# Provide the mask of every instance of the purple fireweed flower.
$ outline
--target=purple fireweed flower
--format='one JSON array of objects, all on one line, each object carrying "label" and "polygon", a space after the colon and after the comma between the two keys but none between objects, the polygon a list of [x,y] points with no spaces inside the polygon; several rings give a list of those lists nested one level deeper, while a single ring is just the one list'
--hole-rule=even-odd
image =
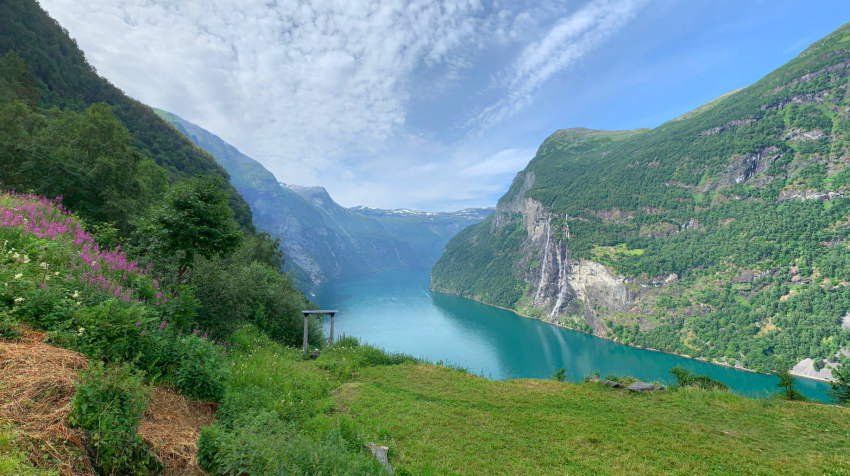
[{"label": "purple fireweed flower", "polygon": [[138,327],[141,325],[141,321],[136,321],[135,326]]},{"label": "purple fireweed flower", "polygon": [[160,324],[159,326],[159,330],[161,331],[164,330],[167,324],[166,321],[163,320]]}]

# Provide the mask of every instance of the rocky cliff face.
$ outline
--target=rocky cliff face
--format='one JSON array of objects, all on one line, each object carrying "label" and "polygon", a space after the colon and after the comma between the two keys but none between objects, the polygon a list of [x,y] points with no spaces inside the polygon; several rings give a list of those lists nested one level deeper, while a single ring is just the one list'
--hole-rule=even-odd
[{"label": "rocky cliff face", "polygon": [[515,180],[522,182],[514,198],[498,203],[491,228],[500,228],[518,219],[526,233],[518,263],[517,269],[526,269],[521,278],[530,285],[518,311],[558,324],[571,323],[580,327],[588,326],[595,334],[606,336],[608,332],[602,317],[611,311],[626,311],[637,297],[628,279],[618,275],[602,264],[589,260],[572,260],[569,246],[570,238],[569,217],[565,216],[562,225],[553,224],[554,216],[538,201],[524,195],[534,184],[535,176],[533,172],[519,174]]}]

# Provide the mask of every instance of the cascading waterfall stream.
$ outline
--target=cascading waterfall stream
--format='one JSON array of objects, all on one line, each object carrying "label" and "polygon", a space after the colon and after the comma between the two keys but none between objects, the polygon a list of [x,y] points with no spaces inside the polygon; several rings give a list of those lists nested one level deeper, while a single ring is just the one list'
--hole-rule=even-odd
[{"label": "cascading waterfall stream", "polygon": [[544,247],[544,254],[542,262],[541,272],[541,276],[537,292],[534,299],[533,304],[536,305],[539,301],[540,296],[546,279],[546,269],[548,258],[548,250],[550,242],[551,237],[550,230],[550,223],[547,218],[546,229],[546,241]]}]

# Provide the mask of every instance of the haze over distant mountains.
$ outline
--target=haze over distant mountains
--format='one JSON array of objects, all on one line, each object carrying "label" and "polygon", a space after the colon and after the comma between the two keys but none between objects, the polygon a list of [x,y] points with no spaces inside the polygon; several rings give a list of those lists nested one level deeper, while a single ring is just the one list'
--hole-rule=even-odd
[{"label": "haze over distant mountains", "polygon": [[365,207],[345,208],[336,203],[323,187],[308,187],[278,182],[274,175],[257,162],[210,132],[169,112],[156,109],[157,114],[182,132],[196,144],[208,151],[229,172],[231,181],[251,207],[257,229],[280,239],[286,262],[286,269],[293,271],[302,287],[348,276],[404,268],[430,268],[443,253],[445,245],[460,230],[485,219],[494,209],[468,209],[455,212],[424,212],[404,209],[388,210]]}]

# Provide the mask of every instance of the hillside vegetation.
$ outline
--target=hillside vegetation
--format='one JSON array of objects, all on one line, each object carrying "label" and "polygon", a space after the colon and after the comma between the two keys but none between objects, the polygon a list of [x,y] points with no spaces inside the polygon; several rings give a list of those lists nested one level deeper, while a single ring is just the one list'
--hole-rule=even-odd
[{"label": "hillside vegetation", "polygon": [[[65,29],[46,14],[35,0],[7,0],[0,3],[0,56],[8,55],[0,71],[0,80],[13,89],[22,102],[35,112],[50,117],[59,113],[54,108],[61,109],[63,116],[84,112],[93,105],[103,102],[126,130],[114,139],[122,141],[122,148],[138,155],[137,161],[145,159],[158,165],[156,181],[161,181],[161,174],[171,183],[199,175],[218,175],[227,180],[228,174],[213,158],[158,117],[150,107],[129,97],[103,77],[87,62],[83,53]],[[7,123],[0,132],[0,160],[5,160],[0,169],[0,181],[8,188],[34,191],[52,196],[60,194],[36,179],[45,177],[9,176],[11,172],[22,170],[61,170],[70,175],[81,175],[96,185],[99,177],[79,173],[87,170],[79,160],[83,156],[90,160],[103,159],[85,154],[85,141],[96,139],[80,134],[76,143],[64,143],[68,148],[63,155],[49,153],[40,147],[44,119],[33,118],[10,130]],[[244,229],[253,230],[250,208],[232,185],[225,183],[237,221]],[[24,61],[10,61],[8,53]],[[70,135],[82,132],[67,130]],[[105,111],[102,103],[98,110]],[[152,167],[143,165],[146,170]]]},{"label": "hillside vegetation", "polygon": [[764,371],[786,369],[810,357],[815,370],[846,357],[850,342],[850,245],[850,170],[848,156],[850,124],[850,27],[845,25],[760,81],[651,130],[611,132],[569,128],[549,136],[525,170],[520,172],[492,218],[457,235],[433,270],[433,289],[454,293],[631,344],[674,352]]}]

